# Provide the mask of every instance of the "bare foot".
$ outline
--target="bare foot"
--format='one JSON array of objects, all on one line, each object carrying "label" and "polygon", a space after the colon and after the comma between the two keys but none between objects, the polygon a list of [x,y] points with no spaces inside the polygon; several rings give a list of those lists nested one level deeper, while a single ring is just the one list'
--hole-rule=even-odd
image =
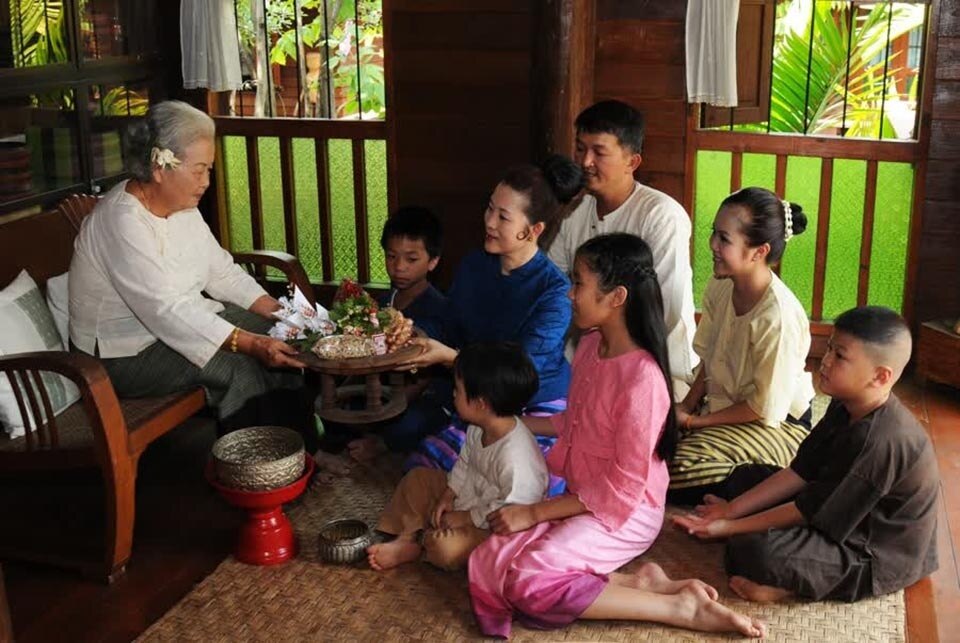
[{"label": "bare foot", "polygon": [[778,602],[783,601],[792,596],[792,592],[782,588],[758,584],[744,577],[738,576],[732,576],[729,581],[729,587],[739,596],[745,600],[762,603]]},{"label": "bare foot", "polygon": [[685,589],[689,589],[703,593],[712,600],[717,600],[719,595],[714,587],[698,579],[687,579],[671,580],[657,563],[648,562],[642,564],[634,573],[628,576],[628,585],[637,589],[650,591],[661,594],[676,594]]},{"label": "bare foot", "polygon": [[419,558],[421,551],[421,546],[413,541],[399,538],[389,542],[373,545],[367,548],[368,562],[374,570],[381,571],[389,569],[405,563],[412,562]]},{"label": "bare foot", "polygon": [[367,462],[375,458],[387,450],[386,446],[381,439],[374,437],[364,437],[352,441],[348,443],[347,447],[350,457],[359,462]]},{"label": "bare foot", "polygon": [[681,601],[682,607],[676,624],[694,630],[714,632],[737,632],[745,636],[753,638],[761,638],[765,636],[766,630],[763,622],[732,610],[717,601],[711,600],[700,592],[687,588],[676,594]]},{"label": "bare foot", "polygon": [[313,456],[319,470],[326,472],[335,476],[347,476],[350,472],[350,463],[343,457],[326,452],[322,450],[318,450]]}]

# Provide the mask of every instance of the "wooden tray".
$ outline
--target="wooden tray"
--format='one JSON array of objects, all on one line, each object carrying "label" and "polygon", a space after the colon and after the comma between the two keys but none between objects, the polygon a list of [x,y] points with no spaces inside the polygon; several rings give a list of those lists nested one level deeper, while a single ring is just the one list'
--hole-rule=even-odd
[{"label": "wooden tray", "polygon": [[392,370],[397,365],[411,359],[420,353],[421,347],[414,345],[408,345],[392,353],[354,358],[330,359],[323,359],[310,351],[303,352],[297,357],[311,369],[324,373],[340,375],[361,375]]}]

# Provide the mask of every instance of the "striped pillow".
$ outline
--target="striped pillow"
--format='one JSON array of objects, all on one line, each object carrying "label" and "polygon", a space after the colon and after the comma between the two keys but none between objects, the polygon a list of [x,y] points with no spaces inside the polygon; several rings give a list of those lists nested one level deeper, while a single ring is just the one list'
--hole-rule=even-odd
[{"label": "striped pillow", "polygon": [[[13,282],[0,292],[0,356],[36,351],[65,351],[63,343],[43,296],[28,273],[24,269]],[[11,438],[24,435],[24,423],[8,376],[3,373],[0,377],[0,421]],[[41,376],[54,414],[58,414],[79,399],[79,389],[68,379],[54,373],[42,372]],[[22,395],[28,416],[32,419],[26,395]],[[37,401],[42,407],[40,393],[34,388]]]}]

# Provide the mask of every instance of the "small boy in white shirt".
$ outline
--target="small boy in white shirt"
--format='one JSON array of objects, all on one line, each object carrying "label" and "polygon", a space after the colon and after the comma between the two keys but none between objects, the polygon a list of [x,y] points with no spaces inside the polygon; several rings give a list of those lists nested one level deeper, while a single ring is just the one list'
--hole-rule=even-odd
[{"label": "small boy in white shirt", "polygon": [[538,374],[519,344],[500,342],[489,344],[473,344],[463,349],[454,363],[454,402],[457,413],[470,425],[457,463],[448,475],[440,469],[415,468],[402,479],[379,520],[376,530],[397,537],[389,542],[373,545],[367,549],[369,564],[373,569],[382,570],[422,558],[440,568],[451,570],[465,566],[470,554],[489,534],[488,515],[506,504],[532,504],[543,499],[548,486],[548,474],[545,462],[534,436],[518,416],[539,387]]}]

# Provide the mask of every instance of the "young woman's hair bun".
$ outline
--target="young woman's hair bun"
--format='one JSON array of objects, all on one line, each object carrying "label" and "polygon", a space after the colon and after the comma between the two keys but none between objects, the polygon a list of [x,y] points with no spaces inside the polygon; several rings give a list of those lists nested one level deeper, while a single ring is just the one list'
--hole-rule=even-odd
[{"label": "young woman's hair bun", "polygon": [[789,202],[791,207],[792,223],[792,231],[793,237],[803,233],[806,229],[808,224],[808,220],[806,215],[803,211],[801,206],[797,203]]}]

